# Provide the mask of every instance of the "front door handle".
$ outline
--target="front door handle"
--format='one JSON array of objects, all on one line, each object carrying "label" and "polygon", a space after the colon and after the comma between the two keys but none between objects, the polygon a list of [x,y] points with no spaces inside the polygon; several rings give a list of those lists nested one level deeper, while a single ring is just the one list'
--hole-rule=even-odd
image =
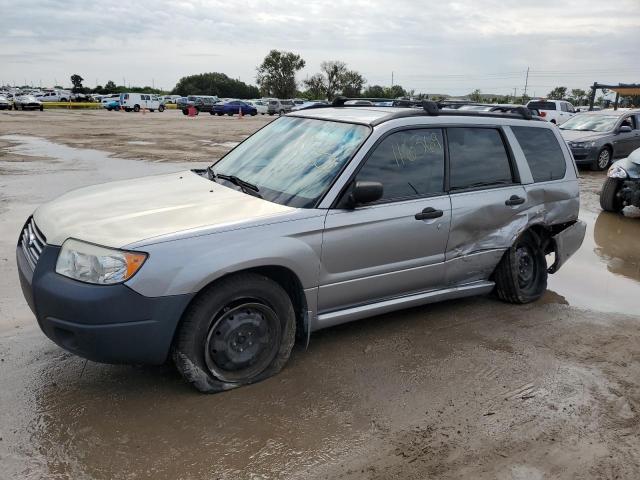
[{"label": "front door handle", "polygon": [[415,214],[415,219],[418,220],[435,219],[443,216],[443,211],[441,210],[437,210],[431,207],[428,207],[424,209],[423,208],[422,212]]},{"label": "front door handle", "polygon": [[517,195],[512,195],[509,199],[505,201],[505,205],[509,206],[520,205],[526,202],[525,198],[520,197]]}]

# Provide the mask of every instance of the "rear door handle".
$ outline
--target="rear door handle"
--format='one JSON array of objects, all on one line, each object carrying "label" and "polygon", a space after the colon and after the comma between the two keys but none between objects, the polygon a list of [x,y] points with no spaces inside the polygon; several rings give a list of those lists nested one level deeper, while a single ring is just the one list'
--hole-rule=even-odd
[{"label": "rear door handle", "polygon": [[418,220],[435,219],[443,216],[443,211],[441,210],[437,210],[431,207],[428,207],[424,209],[423,208],[422,212],[415,214],[415,219]]},{"label": "rear door handle", "polygon": [[505,205],[509,206],[520,205],[526,202],[525,198],[520,197],[517,195],[512,195],[509,199],[505,201]]}]

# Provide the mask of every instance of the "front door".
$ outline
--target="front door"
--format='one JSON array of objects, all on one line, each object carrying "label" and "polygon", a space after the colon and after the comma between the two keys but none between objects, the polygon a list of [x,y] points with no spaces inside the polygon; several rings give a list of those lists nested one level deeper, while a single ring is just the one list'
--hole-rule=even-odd
[{"label": "front door", "polygon": [[331,209],[326,218],[323,240],[319,296],[319,312],[324,313],[410,293],[435,289],[444,281],[444,256],[451,218],[450,200],[444,189],[444,174],[445,170],[443,133],[441,129],[416,128],[408,130],[400,130],[389,134],[376,144],[353,181],[375,181],[383,183],[384,193],[382,199],[372,204],[350,209]]}]

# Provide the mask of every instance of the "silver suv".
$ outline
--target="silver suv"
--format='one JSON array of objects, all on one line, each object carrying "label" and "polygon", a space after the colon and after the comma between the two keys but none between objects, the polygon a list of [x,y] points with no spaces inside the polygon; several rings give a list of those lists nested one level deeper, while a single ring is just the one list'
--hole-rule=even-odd
[{"label": "silver suv", "polygon": [[422,109],[346,106],[339,100],[332,106],[307,109],[280,118],[255,133],[210,168],[80,188],[38,208],[25,224],[16,249],[23,292],[45,334],[64,349],[100,362],[161,364],[171,355],[183,377],[203,392],[219,391],[262,380],[282,370],[297,337],[304,345],[315,330],[383,313],[442,300],[493,293],[506,302],[525,303],[538,299],[546,289],[547,274],[555,272],[581,246],[586,226],[578,220],[579,196],[575,165],[567,147],[554,125],[531,118],[526,109],[509,114],[441,110],[429,101]]}]

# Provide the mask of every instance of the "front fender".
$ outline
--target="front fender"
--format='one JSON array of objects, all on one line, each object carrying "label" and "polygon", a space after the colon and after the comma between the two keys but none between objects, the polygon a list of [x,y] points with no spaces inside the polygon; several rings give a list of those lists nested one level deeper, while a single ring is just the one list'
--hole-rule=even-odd
[{"label": "front fender", "polygon": [[296,221],[253,227],[165,242],[143,247],[149,256],[142,268],[126,285],[141,294],[154,297],[198,292],[208,284],[227,274],[256,267],[277,266],[288,268],[298,277],[304,289],[316,287],[318,282],[324,216],[317,216]]}]

